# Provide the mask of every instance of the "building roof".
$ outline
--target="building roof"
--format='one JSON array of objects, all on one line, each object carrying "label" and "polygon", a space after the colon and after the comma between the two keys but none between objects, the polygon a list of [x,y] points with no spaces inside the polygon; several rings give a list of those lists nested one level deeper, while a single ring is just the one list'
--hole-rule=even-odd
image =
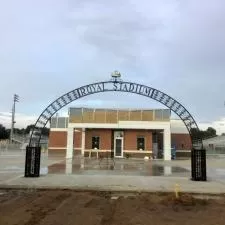
[{"label": "building roof", "polygon": [[120,121],[149,121],[147,122],[154,121],[170,121],[170,117],[171,113],[169,109],[156,109],[158,110],[152,109],[112,109],[106,108],[102,109],[96,108],[70,108],[69,111],[69,123],[117,123]]},{"label": "building roof", "polygon": [[171,133],[178,134],[187,134],[189,133],[185,125],[182,120],[178,119],[172,119],[170,120],[171,126]]},{"label": "building roof", "polygon": [[[171,133],[178,134],[188,134],[188,131],[184,124],[182,120],[176,119],[172,119],[170,120],[171,128]],[[52,117],[51,122],[51,128],[67,128],[68,126],[68,122],[69,118],[67,117]]]},{"label": "building roof", "polygon": [[216,136],[211,138],[205,139],[202,141],[206,144],[214,144],[215,143],[219,145],[221,144],[221,145],[225,146],[225,136]]}]

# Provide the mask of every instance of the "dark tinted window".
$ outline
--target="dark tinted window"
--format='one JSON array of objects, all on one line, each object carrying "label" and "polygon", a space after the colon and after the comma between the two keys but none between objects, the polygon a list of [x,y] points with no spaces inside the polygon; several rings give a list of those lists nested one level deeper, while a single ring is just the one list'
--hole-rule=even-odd
[{"label": "dark tinted window", "polygon": [[139,149],[145,150],[145,138],[143,137],[137,137],[137,150],[141,150]]},{"label": "dark tinted window", "polygon": [[94,136],[93,138],[92,136],[92,149],[96,149],[94,148],[99,149],[100,139],[98,136]]}]

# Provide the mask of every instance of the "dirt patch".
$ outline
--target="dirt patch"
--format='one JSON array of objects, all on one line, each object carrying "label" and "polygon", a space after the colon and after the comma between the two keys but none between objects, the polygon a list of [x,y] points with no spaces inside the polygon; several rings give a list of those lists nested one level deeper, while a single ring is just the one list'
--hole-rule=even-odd
[{"label": "dirt patch", "polygon": [[207,225],[224,224],[225,206],[225,197],[223,196],[214,199],[210,198],[197,198],[188,194],[184,194],[177,198],[172,194],[160,194],[156,193],[152,194],[97,192],[79,192],[67,190],[47,190],[43,191],[31,190],[25,190],[23,191],[15,190],[13,191],[1,191],[0,200],[0,225],[63,225],[67,224],[82,225],[87,225],[91,224],[98,225],[128,225],[160,224],[172,225],[183,224],[181,225],[190,224],[194,225],[202,224]]}]

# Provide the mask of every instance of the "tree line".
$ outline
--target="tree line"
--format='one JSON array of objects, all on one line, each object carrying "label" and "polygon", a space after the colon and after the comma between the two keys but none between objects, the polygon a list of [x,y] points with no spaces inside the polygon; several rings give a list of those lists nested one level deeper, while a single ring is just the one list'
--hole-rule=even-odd
[{"label": "tree line", "polygon": [[[29,125],[25,128],[20,129],[18,128],[14,128],[14,133],[17,134],[21,135],[25,135],[29,134],[31,129],[35,127],[34,126],[32,123],[31,125]],[[1,123],[0,126],[0,140],[3,139],[9,139],[10,137],[10,135],[11,129],[6,129]],[[42,135],[47,136],[49,135],[49,128],[43,128],[42,131]]]},{"label": "tree line", "polygon": [[191,132],[193,136],[197,139],[205,139],[217,136],[216,130],[214,128],[210,127],[208,127],[207,130],[203,131],[203,130],[192,129]]},{"label": "tree line", "polygon": [[[208,127],[208,129],[204,131],[202,130],[200,130],[192,129],[191,133],[192,131],[193,136],[199,139],[206,139],[212,137],[217,136],[216,131],[214,128],[210,127]],[[0,125],[0,139],[9,139],[10,137],[10,133],[11,129],[6,129],[1,123]],[[14,133],[22,135],[25,135],[30,133],[30,130],[35,126],[32,124],[30,125],[29,125],[25,128],[20,129],[16,128],[14,128]],[[49,135],[49,128],[43,128],[42,131],[42,135],[47,136]],[[221,134],[224,135],[225,135],[225,134]]]}]

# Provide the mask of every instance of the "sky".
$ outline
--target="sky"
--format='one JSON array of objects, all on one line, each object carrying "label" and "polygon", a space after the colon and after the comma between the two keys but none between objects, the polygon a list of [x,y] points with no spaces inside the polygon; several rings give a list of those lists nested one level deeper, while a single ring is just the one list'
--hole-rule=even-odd
[{"label": "sky", "polygon": [[[110,79],[110,74],[115,70],[120,71],[123,80],[140,83],[156,88],[168,94],[184,105],[193,116],[202,129],[211,126],[215,127],[219,133],[225,132],[225,93],[225,0],[141,0],[137,1],[125,0],[106,1],[102,0],[40,0],[36,1],[24,0],[0,0],[0,123],[9,128],[13,94],[19,94],[20,100],[16,106],[16,127],[23,127],[34,122],[45,107],[58,97],[69,91],[86,84]],[[164,108],[161,104],[136,95],[119,93],[103,93],[89,96],[74,102],[69,106],[82,107],[139,108]],[[66,115],[68,108],[60,110],[59,115]]]}]

